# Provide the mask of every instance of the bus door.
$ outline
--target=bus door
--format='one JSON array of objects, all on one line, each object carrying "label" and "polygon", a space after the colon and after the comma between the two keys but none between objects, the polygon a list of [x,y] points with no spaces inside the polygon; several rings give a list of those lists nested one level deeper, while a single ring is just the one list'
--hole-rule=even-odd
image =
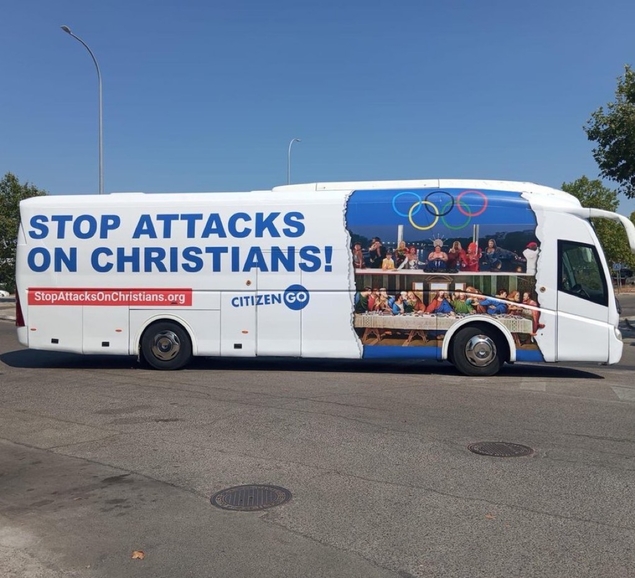
[{"label": "bus door", "polygon": [[570,240],[558,239],[557,244],[558,273],[557,281],[557,361],[584,361],[607,362],[609,354],[609,342],[612,329],[609,323],[609,292],[603,264],[597,248],[597,241],[586,221],[571,215],[560,214],[560,230],[566,231]]}]

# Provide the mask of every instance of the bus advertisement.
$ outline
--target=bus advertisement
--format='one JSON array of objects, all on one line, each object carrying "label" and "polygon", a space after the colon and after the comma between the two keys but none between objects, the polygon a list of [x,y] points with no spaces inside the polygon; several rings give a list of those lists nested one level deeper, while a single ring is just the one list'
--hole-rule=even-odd
[{"label": "bus advertisement", "polygon": [[127,193],[93,196],[49,196],[22,201],[17,254],[17,327],[20,343],[31,348],[93,354],[137,355],[157,370],[186,367],[192,356],[261,356],[448,360],[464,375],[494,375],[505,363],[575,361],[618,363],[622,353],[619,319],[609,268],[589,218],[608,218],[622,223],[635,253],[635,226],[620,214],[582,207],[576,198],[564,192],[531,183],[488,181],[428,180],[289,185],[255,192],[157,194]]}]

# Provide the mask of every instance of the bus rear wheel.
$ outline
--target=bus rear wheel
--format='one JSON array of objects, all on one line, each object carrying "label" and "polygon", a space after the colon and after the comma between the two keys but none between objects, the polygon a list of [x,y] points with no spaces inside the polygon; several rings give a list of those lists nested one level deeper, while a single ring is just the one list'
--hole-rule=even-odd
[{"label": "bus rear wheel", "polygon": [[186,366],[192,358],[192,347],[191,340],[186,330],[177,323],[169,321],[161,321],[152,324],[145,330],[141,339],[141,352],[144,359],[151,367],[161,370],[175,370]]},{"label": "bus rear wheel", "polygon": [[461,373],[468,376],[492,376],[499,372],[504,362],[504,349],[500,338],[495,329],[491,329],[481,326],[469,326],[460,330],[452,340],[450,357],[457,370]]}]

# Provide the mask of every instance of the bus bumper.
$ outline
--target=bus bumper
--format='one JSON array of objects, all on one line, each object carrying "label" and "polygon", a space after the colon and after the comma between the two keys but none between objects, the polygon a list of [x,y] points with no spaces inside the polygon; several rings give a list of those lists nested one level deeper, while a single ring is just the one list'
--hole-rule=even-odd
[{"label": "bus bumper", "polygon": [[622,356],[623,350],[623,344],[622,335],[618,327],[613,327],[609,339],[609,355],[608,364],[615,364],[619,362]]},{"label": "bus bumper", "polygon": [[24,327],[18,327],[17,330],[17,335],[19,343],[24,346],[28,346],[28,330],[26,326],[22,326]]}]

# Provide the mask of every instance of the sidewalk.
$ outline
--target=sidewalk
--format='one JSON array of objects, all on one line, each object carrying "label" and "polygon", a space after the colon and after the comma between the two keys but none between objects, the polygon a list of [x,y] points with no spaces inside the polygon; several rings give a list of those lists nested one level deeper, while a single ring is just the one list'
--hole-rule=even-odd
[{"label": "sidewalk", "polygon": [[0,298],[0,320],[15,321],[15,299],[10,297],[11,298]]}]

